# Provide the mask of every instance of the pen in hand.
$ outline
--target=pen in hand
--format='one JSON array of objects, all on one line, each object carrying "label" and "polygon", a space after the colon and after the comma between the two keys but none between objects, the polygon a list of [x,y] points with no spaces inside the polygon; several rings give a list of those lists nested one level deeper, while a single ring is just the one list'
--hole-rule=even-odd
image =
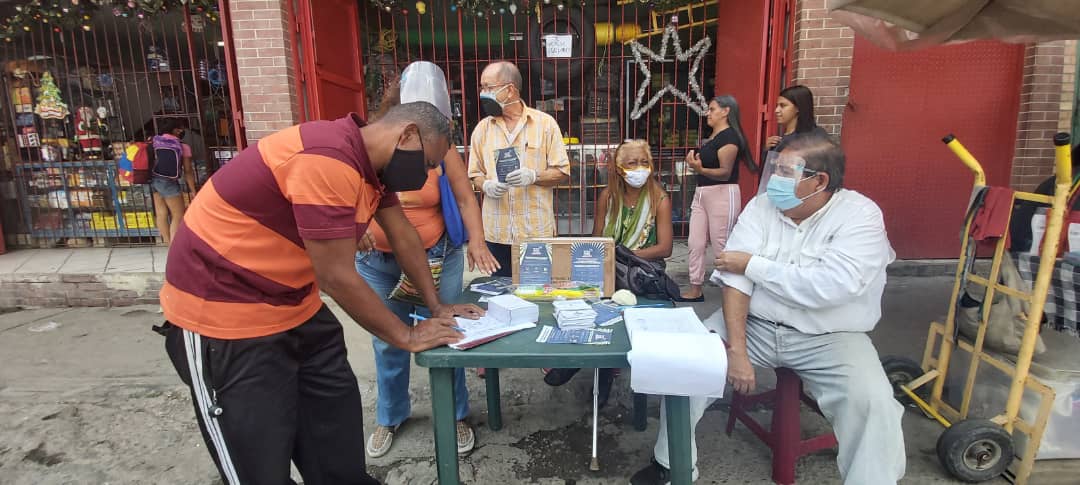
[{"label": "pen in hand", "polygon": [[[410,313],[408,316],[418,321],[422,321],[428,318],[414,313]],[[459,326],[453,325],[451,328],[461,333],[465,333],[465,329]]]}]

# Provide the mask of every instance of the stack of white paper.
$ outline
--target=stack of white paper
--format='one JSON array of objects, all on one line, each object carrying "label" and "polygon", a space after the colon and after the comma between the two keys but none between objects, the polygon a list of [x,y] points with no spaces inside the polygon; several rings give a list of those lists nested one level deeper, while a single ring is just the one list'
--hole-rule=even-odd
[{"label": "stack of white paper", "polygon": [[510,325],[525,323],[536,323],[539,319],[539,308],[536,304],[532,303],[513,295],[500,295],[492,297],[488,300],[488,305],[487,316],[491,318]]},{"label": "stack of white paper", "polygon": [[722,397],[726,381],[727,367],[725,346],[719,335],[709,332],[691,308],[660,309],[656,308],[627,309],[624,314],[632,349],[627,355],[631,368],[631,387],[637,393],[690,396]]},{"label": "stack of white paper", "polygon": [[585,328],[590,328],[594,327],[597,313],[586,301],[580,300],[562,300],[553,302],[554,314],[560,329]]}]

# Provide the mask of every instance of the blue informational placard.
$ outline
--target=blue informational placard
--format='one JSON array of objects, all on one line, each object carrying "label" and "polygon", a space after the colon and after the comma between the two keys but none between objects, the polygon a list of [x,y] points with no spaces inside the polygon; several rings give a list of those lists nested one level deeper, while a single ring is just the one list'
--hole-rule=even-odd
[{"label": "blue informational placard", "polygon": [[544,326],[541,331],[536,341],[540,343],[568,344],[606,345],[611,343],[613,333],[613,329],[593,329],[589,328],[567,329],[562,329],[551,326]]},{"label": "blue informational placard", "polygon": [[529,242],[521,245],[521,249],[519,269],[519,285],[546,285],[551,283],[551,261],[550,248],[547,243],[533,242]]},{"label": "blue informational placard", "polygon": [[496,149],[496,160],[495,164],[497,179],[498,182],[505,183],[508,174],[520,168],[521,164],[516,147],[507,147],[509,148]]},{"label": "blue informational placard", "polygon": [[604,270],[605,248],[604,243],[594,242],[573,243],[571,250],[571,280],[579,283],[597,286],[603,293],[605,276]]}]

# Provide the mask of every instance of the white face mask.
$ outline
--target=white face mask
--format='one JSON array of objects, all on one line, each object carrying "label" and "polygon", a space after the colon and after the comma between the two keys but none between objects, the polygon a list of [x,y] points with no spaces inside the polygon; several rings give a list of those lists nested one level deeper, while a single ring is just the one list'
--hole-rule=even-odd
[{"label": "white face mask", "polygon": [[646,183],[651,173],[651,169],[644,168],[628,171],[626,171],[623,176],[628,185],[635,188],[640,188]]}]

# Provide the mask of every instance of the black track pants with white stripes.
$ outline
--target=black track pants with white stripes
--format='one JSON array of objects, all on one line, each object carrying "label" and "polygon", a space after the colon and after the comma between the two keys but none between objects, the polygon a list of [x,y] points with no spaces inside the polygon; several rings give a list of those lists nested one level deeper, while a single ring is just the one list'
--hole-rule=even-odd
[{"label": "black track pants with white stripes", "polygon": [[290,460],[296,463],[306,485],[379,484],[366,473],[361,397],[354,374],[346,359],[346,350],[341,324],[325,305],[315,316],[292,330],[259,338],[228,340],[205,337],[176,326],[169,326],[166,335],[166,350],[181,379],[190,387],[196,416],[208,449],[226,484],[290,485]]}]

